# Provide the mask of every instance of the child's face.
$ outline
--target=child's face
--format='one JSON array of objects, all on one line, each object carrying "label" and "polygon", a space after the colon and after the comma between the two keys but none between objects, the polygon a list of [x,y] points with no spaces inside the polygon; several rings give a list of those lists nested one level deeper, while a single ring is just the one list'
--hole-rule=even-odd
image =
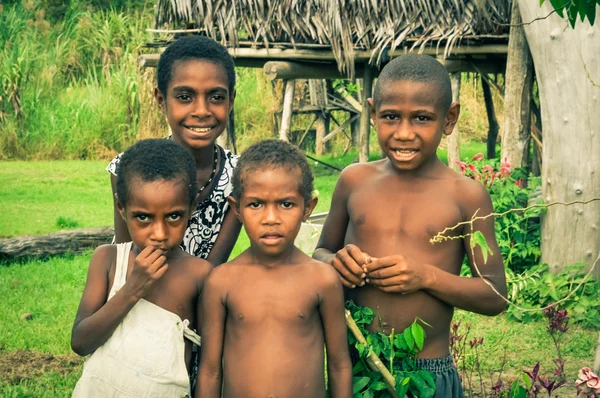
[{"label": "child's face", "polygon": [[211,146],[227,127],[229,114],[233,106],[235,92],[230,92],[229,85],[226,72],[222,66],[201,60],[190,60],[175,62],[170,82],[166,93],[162,93],[157,89],[155,94],[160,107],[165,111],[174,141],[192,151]]},{"label": "child's face", "polygon": [[415,170],[432,158],[436,156],[436,151],[443,134],[450,135],[458,118],[459,108],[458,103],[453,103],[448,111],[444,109],[437,88],[434,84],[408,81],[395,81],[382,88],[381,100],[376,110],[371,98],[369,102],[371,109],[371,116],[375,124],[379,143],[384,153],[397,170]]},{"label": "child's face", "polygon": [[187,189],[183,182],[176,180],[160,180],[152,182],[145,182],[138,178],[134,178],[130,183],[130,191],[128,203],[124,206],[119,200],[119,210],[127,225],[133,243],[141,250],[148,246],[153,246],[166,252],[178,246],[182,241],[192,209],[190,203]]},{"label": "child's face", "polygon": [[282,254],[293,245],[302,223],[308,218],[316,204],[316,197],[306,204],[299,190],[299,182],[301,178],[301,171],[297,169],[292,171],[282,168],[275,168],[248,172],[244,179],[244,188],[238,202],[230,198],[234,211],[242,223],[254,249],[258,250],[263,255],[274,258]]}]

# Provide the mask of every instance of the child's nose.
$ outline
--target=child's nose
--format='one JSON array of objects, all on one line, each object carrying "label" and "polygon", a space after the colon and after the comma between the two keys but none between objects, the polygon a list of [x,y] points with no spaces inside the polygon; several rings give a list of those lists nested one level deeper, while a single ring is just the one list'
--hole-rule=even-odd
[{"label": "child's nose", "polygon": [[275,207],[273,206],[267,206],[265,210],[264,222],[267,224],[273,224],[278,222],[278,214]]},{"label": "child's nose", "polygon": [[193,110],[193,116],[200,118],[206,117],[206,116],[210,115],[210,112],[208,100],[204,98],[200,97],[195,102],[195,106]]},{"label": "child's nose", "polygon": [[153,227],[151,239],[154,241],[161,242],[165,240],[166,240],[167,234],[167,230],[166,225],[162,222],[158,221],[160,222],[155,222]]},{"label": "child's nose", "polygon": [[399,124],[397,128],[394,132],[394,138],[401,141],[409,141],[414,139],[414,132],[411,125],[408,121],[403,121],[403,122]]}]

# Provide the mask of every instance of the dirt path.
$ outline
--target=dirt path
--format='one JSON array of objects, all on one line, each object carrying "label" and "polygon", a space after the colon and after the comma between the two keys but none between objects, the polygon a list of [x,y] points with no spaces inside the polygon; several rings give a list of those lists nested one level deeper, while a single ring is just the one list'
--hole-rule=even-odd
[{"label": "dirt path", "polygon": [[8,352],[0,349],[0,380],[7,383],[12,384],[17,383],[24,379],[30,379],[48,372],[57,372],[63,374],[70,373],[74,371],[82,364],[84,359],[74,354],[62,355],[56,355],[25,350],[21,350]]}]

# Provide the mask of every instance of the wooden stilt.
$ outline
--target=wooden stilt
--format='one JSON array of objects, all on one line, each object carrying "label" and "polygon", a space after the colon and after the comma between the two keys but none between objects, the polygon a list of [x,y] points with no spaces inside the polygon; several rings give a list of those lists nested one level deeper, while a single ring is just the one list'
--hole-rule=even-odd
[{"label": "wooden stilt", "polygon": [[[454,170],[459,171],[459,167],[457,163],[460,159],[460,131],[456,125],[453,132],[448,138],[448,166]],[[452,86],[453,101],[459,101],[460,97],[461,72],[450,73],[451,84]]]},{"label": "wooden stilt", "polygon": [[280,130],[279,131],[279,137],[281,140],[289,142],[289,134],[291,126],[293,105],[295,86],[295,79],[290,79],[285,81],[284,90],[283,105]]},{"label": "wooden stilt", "polygon": [[369,146],[370,124],[370,111],[367,99],[371,97],[374,75],[374,68],[367,64],[364,69],[363,81],[362,106],[360,122],[359,141],[360,145],[359,162],[367,162],[369,158]]},{"label": "wooden stilt", "polygon": [[497,138],[499,130],[499,125],[496,117],[493,99],[488,79],[483,78],[483,74],[481,80],[483,94],[485,103],[488,122],[487,151],[487,158],[492,159],[496,157],[496,146]]},{"label": "wooden stilt", "polygon": [[325,145],[323,138],[329,134],[329,114],[326,110],[326,84],[324,80],[309,79],[309,85],[310,99],[311,105],[322,109],[322,111],[316,115],[315,126],[316,131],[315,144],[315,154],[318,156],[323,156],[325,149]]}]

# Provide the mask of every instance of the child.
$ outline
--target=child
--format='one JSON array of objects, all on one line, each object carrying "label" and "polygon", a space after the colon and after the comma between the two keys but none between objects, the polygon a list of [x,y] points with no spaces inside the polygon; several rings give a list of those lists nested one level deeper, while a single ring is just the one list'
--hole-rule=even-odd
[{"label": "child", "polygon": [[[227,199],[231,191],[231,176],[238,158],[214,142],[226,129],[235,98],[235,73],[233,60],[225,48],[213,40],[202,36],[186,36],[170,44],[161,56],[157,70],[158,87],[154,91],[160,108],[166,115],[172,134],[170,138],[190,152],[195,160],[199,190],[199,203],[188,224],[181,246],[187,252],[217,265],[227,261],[241,228],[234,215],[229,210]],[[115,199],[114,208],[115,242],[119,243],[129,241],[130,237],[125,224],[120,216]],[[111,173],[112,194],[116,193],[116,168],[121,156],[117,156],[106,169]]]},{"label": "child", "polygon": [[148,397],[189,397],[190,385],[188,375],[192,346],[184,337],[192,338],[199,344],[199,338],[187,326],[196,327],[200,324],[197,302],[205,279],[211,268],[207,261],[191,256],[179,247],[197,200],[196,168],[192,155],[181,146],[168,139],[140,141],[123,153],[117,169],[117,206],[133,242],[115,245],[104,245],[95,250],[90,263],[86,284],[73,327],[71,343],[72,349],[81,356],[92,354],[85,364],[83,373],[73,393],[74,397],[102,397],[125,396]]},{"label": "child", "polygon": [[[420,352],[419,366],[436,374],[437,398],[462,396],[460,381],[449,354],[449,331],[454,307],[489,315],[499,314],[505,307],[505,302],[487,284],[493,285],[502,294],[506,293],[503,263],[494,234],[494,222],[492,217],[474,223],[473,229],[483,233],[493,253],[485,263],[479,249],[475,249],[475,259],[471,255],[469,235],[471,228],[466,225],[451,234],[455,239],[432,245],[430,239],[445,228],[470,220],[476,212],[479,217],[493,212],[490,196],[481,184],[456,173],[438,159],[436,152],[442,136],[451,134],[459,115],[460,105],[452,101],[451,85],[445,68],[433,58],[425,55],[406,55],[395,59],[383,68],[369,103],[380,146],[386,158],[372,163],[351,165],[342,172],[333,194],[331,207],[313,258],[329,263],[336,269],[345,288],[346,298],[376,311],[379,321],[370,327],[388,333],[401,331],[419,317],[432,326],[428,328],[424,349]],[[472,278],[458,276],[466,253],[473,274]],[[475,263],[484,278],[478,276]]]},{"label": "child", "polygon": [[324,343],[327,348],[328,383],[331,397],[352,397],[352,379],[344,315],[342,286],[335,272],[326,264],[313,260],[293,245],[303,220],[307,220],[318,200],[312,197],[313,180],[309,166],[302,153],[288,143],[269,139],[253,146],[243,153],[233,176],[233,191],[230,203],[248,235],[252,246],[235,259],[215,269],[208,279],[203,296],[203,341],[197,397],[256,397],[325,397],[324,364]]}]

